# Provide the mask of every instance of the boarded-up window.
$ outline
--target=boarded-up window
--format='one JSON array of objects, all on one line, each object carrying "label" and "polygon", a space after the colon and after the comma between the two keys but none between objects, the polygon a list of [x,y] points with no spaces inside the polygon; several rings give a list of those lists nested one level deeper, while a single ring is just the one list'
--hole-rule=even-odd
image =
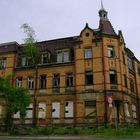
[{"label": "boarded-up window", "polygon": [[46,103],[44,102],[40,102],[38,105],[38,118],[41,119],[45,119],[46,115]]},{"label": "boarded-up window", "polygon": [[96,115],[96,101],[94,100],[90,101],[85,101],[85,117],[95,117]]},{"label": "boarded-up window", "polygon": [[132,116],[133,118],[137,118],[136,109],[136,105],[132,104]]},{"label": "boarded-up window", "polygon": [[130,112],[129,105],[126,101],[125,106],[125,115],[128,117],[130,117]]},{"label": "boarded-up window", "polygon": [[27,108],[27,113],[26,111],[27,115],[26,113],[26,118],[30,118],[29,119],[33,118],[33,104],[30,104]]},{"label": "boarded-up window", "polygon": [[18,111],[19,112],[15,112],[14,117],[13,115],[14,119],[19,119],[20,117],[20,112]]},{"label": "boarded-up window", "polygon": [[59,118],[60,116],[60,103],[58,102],[53,102],[52,105],[52,118]]},{"label": "boarded-up window", "polygon": [[65,117],[68,118],[73,117],[73,101],[66,101],[65,104]]}]

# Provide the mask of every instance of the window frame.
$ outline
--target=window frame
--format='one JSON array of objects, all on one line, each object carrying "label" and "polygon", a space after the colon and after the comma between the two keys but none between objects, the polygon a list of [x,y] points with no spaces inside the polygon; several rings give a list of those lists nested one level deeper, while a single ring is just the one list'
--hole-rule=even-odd
[{"label": "window frame", "polygon": [[107,46],[108,57],[110,58],[114,58],[115,56],[115,50],[114,46],[109,46],[111,45]]},{"label": "window frame", "polygon": [[5,69],[6,67],[6,58],[0,58],[0,69]]},{"label": "window frame", "polygon": [[90,47],[88,47],[84,49],[84,58],[87,59],[91,59],[92,57],[92,48]]},{"label": "window frame", "polygon": [[20,87],[22,87],[22,83],[23,79],[22,77],[16,77],[16,87],[22,88]]},{"label": "window frame", "polygon": [[66,87],[72,87],[73,85],[73,73],[66,73]]},{"label": "window frame", "polygon": [[[93,85],[94,81],[93,83],[94,80],[93,79],[93,71],[85,71],[85,85],[88,86]],[[91,78],[92,78],[92,79],[88,81],[88,78]],[[92,77],[90,77],[90,76],[91,76]],[[90,81],[90,82],[89,83],[89,81]]]},{"label": "window frame", "polygon": [[54,74],[53,75],[53,88],[60,88],[60,74],[58,73]]},{"label": "window frame", "polygon": [[[60,50],[56,50],[56,62],[59,63],[65,63],[70,61],[70,49],[62,49]],[[66,56],[66,54],[67,54],[67,55]]]},{"label": "window frame", "polygon": [[[45,75],[40,75],[39,85],[40,89],[46,89],[47,83],[47,76]],[[44,77],[46,78],[42,79],[40,78],[44,76]]]},{"label": "window frame", "polygon": [[[110,80],[110,83],[111,85],[117,85],[117,73],[116,70],[111,70],[109,71],[109,80]],[[114,78],[111,78],[111,75],[114,75],[115,77]],[[111,79],[114,79],[113,82],[111,82]],[[113,74],[113,73],[115,73]],[[112,73],[111,73],[112,72]]]},{"label": "window frame", "polygon": [[[34,77],[32,76],[28,76],[28,89],[34,89]],[[30,79],[31,77],[32,79],[33,80]]]}]

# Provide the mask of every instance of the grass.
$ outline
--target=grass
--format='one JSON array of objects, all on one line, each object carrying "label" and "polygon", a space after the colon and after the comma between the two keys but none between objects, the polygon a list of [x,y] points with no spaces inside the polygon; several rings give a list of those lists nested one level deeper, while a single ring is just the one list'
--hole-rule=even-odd
[{"label": "grass", "polygon": [[87,136],[99,138],[140,138],[140,127],[133,127],[127,128],[129,127],[118,128],[117,130],[114,128],[106,128],[104,127],[96,129],[98,128],[77,127],[72,127],[68,128],[60,127],[27,127],[19,129],[19,126],[18,129],[16,129],[12,130],[9,134],[12,135],[33,136],[44,136],[48,135],[55,136],[79,136]]}]

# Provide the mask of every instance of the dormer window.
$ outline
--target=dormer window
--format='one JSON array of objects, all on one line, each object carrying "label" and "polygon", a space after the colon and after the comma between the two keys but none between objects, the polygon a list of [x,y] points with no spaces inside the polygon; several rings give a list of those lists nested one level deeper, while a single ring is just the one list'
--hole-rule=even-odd
[{"label": "dormer window", "polygon": [[22,57],[21,60],[21,66],[26,66],[27,61],[26,57]]},{"label": "dormer window", "polygon": [[41,59],[42,64],[45,64],[49,62],[49,54],[47,53],[43,53],[42,56],[42,61]]},{"label": "dormer window", "polygon": [[69,50],[57,50],[56,53],[56,60],[58,63],[65,62],[69,62],[70,54]]}]

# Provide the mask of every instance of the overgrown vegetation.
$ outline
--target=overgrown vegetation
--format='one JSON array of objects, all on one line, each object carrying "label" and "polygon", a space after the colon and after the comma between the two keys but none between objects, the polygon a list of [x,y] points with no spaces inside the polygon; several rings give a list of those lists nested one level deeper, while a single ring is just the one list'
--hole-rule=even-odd
[{"label": "overgrown vegetation", "polygon": [[69,136],[87,136],[87,135],[91,137],[108,138],[140,138],[140,127],[136,126],[138,127],[133,127],[129,128],[125,127],[123,128],[118,128],[117,130],[113,128],[109,128],[101,127],[97,129],[97,127],[92,128],[82,127],[72,127],[68,128],[50,127],[33,127],[35,128],[30,127],[26,127],[23,129],[15,129],[15,131],[12,131],[11,135],[20,135],[37,136],[45,136],[47,135],[56,136],[54,135],[59,136]]},{"label": "overgrown vegetation", "polygon": [[0,77],[0,89],[1,103],[2,101],[4,105],[5,103],[5,113],[3,117],[4,118],[3,122],[4,120],[4,125],[6,130],[12,129],[13,125],[13,116],[16,112],[20,112],[21,122],[22,123],[23,123],[26,115],[26,109],[30,102],[30,97],[27,92],[28,91],[22,88],[14,87],[13,87],[10,82],[11,80],[11,76],[8,76],[5,78]]}]

